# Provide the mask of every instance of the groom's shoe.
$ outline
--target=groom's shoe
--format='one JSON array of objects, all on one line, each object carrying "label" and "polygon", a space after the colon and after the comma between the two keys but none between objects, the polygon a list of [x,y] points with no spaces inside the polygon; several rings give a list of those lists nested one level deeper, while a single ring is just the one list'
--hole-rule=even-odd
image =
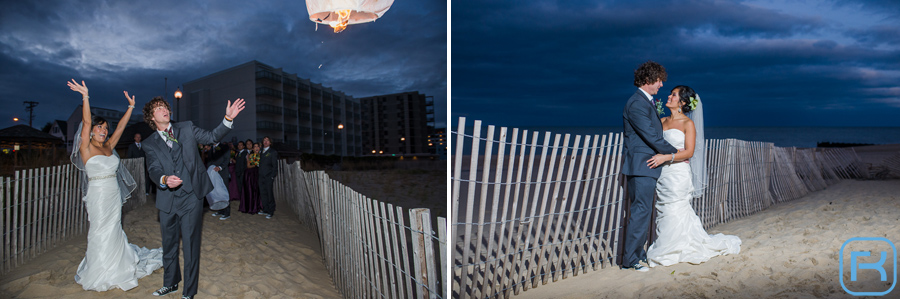
[{"label": "groom's shoe", "polygon": [[194,297],[193,295],[191,296],[184,295],[180,298],[185,299],[193,299]]},{"label": "groom's shoe", "polygon": [[157,296],[162,296],[178,290],[178,285],[176,284],[172,286],[165,286],[152,293],[152,295]]},{"label": "groom's shoe", "polygon": [[638,263],[639,264],[635,264],[630,267],[625,267],[625,269],[632,269],[638,272],[648,272],[649,270],[649,268],[642,265]]}]

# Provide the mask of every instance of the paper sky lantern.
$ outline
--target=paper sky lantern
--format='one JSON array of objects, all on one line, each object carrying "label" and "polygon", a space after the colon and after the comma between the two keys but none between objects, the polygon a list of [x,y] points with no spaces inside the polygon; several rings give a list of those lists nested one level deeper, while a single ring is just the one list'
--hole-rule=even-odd
[{"label": "paper sky lantern", "polygon": [[309,15],[311,21],[322,24],[326,24],[334,28],[335,33],[341,32],[349,25],[375,21],[379,18],[391,7],[393,0],[307,0],[306,2]]}]

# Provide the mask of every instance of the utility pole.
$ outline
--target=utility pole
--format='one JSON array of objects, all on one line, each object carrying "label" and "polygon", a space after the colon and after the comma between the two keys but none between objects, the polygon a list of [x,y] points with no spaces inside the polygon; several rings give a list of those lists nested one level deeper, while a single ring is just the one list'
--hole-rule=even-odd
[{"label": "utility pole", "polygon": [[24,105],[26,105],[26,110],[29,114],[29,126],[32,126],[33,118],[33,113],[34,107],[38,105],[39,103],[40,102],[32,101],[24,101]]}]

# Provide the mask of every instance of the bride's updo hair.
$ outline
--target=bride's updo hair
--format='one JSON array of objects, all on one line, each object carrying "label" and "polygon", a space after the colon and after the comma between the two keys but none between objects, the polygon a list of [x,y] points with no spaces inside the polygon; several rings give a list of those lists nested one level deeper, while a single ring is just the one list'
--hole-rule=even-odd
[{"label": "bride's updo hair", "polygon": [[108,123],[103,117],[97,115],[93,115],[91,118],[91,130],[96,126]]},{"label": "bride's updo hair", "polygon": [[681,104],[681,109],[683,113],[690,112],[692,109],[690,105],[692,97],[696,98],[697,96],[696,92],[692,88],[684,85],[680,85],[673,88],[673,91],[677,90],[679,94],[679,100]]}]

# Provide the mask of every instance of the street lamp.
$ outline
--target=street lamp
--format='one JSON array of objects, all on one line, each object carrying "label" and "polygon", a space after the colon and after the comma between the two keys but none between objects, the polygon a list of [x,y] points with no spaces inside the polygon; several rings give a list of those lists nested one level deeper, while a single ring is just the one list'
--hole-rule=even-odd
[{"label": "street lamp", "polygon": [[346,139],[342,131],[344,127],[344,125],[343,124],[339,124],[337,127],[340,132],[341,132],[342,137],[342,145],[341,158],[340,162],[342,166],[343,160],[343,158],[346,147],[346,143],[345,141]]},{"label": "street lamp", "polygon": [[401,137],[400,139],[401,143],[400,146],[401,156],[404,152],[405,153],[407,147],[405,143],[405,137]]},{"label": "street lamp", "polygon": [[[176,108],[175,110],[177,111],[179,107],[179,102],[183,95],[179,88],[177,88],[175,94],[174,92],[174,96],[176,100]],[[177,121],[177,118],[176,119]]]},{"label": "street lamp", "polygon": [[18,122],[19,120],[19,118],[15,117],[13,118],[14,122]]}]

